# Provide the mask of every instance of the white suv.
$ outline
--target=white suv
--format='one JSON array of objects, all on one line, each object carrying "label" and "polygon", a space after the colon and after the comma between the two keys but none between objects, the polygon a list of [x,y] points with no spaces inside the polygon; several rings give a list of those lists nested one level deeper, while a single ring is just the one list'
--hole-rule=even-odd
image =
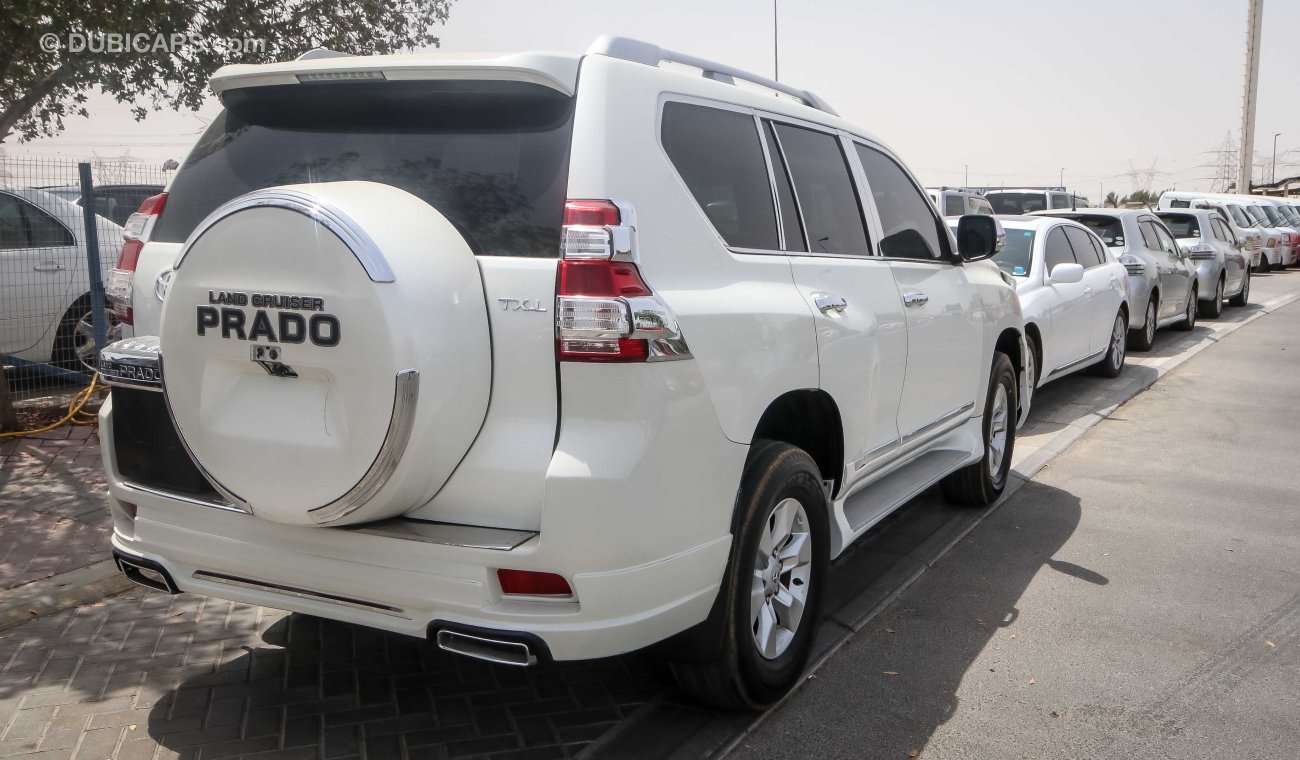
[{"label": "white suv", "polygon": [[100,370],[116,387],[101,416],[118,564],[143,584],[277,607],[435,639],[446,650],[514,665],[609,656],[663,642],[683,683],[706,700],[744,708],[771,704],[798,678],[808,653],[829,561],[888,513],[937,481],[954,499],[982,506],[996,500],[1007,480],[1016,427],[1029,405],[1017,294],[995,266],[996,221],[965,216],[955,241],[912,176],[888,149],[804,91],[634,40],[605,38],[581,55],[328,57],[220,70],[211,83],[226,106],[180,169],[137,257],[132,299],[136,336],[104,351]]}]

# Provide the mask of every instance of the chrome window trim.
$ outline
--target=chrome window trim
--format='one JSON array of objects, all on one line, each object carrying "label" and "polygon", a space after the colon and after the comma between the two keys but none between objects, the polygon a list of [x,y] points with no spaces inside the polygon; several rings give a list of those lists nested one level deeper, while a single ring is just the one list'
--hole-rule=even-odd
[{"label": "chrome window trim", "polygon": [[401,460],[409,443],[414,424],[414,418],[418,405],[420,373],[414,369],[406,369],[396,374],[394,401],[388,429],[381,448],[365,474],[347,493],[330,503],[308,510],[308,514],[317,525],[333,522],[356,510],[368,501],[388,482]]},{"label": "chrome window trim", "polygon": [[756,114],[752,114],[763,155],[772,196],[778,239],[778,246],[782,252],[787,248],[781,206],[772,161],[761,118]]},{"label": "chrome window trim", "polygon": [[328,201],[304,191],[284,188],[269,188],[248,193],[227,202],[208,215],[192,232],[173,265],[173,269],[180,269],[186,256],[203,234],[219,221],[238,212],[259,208],[282,208],[302,214],[333,232],[355,256],[373,282],[394,282],[396,277],[373,238],[349,216]]}]

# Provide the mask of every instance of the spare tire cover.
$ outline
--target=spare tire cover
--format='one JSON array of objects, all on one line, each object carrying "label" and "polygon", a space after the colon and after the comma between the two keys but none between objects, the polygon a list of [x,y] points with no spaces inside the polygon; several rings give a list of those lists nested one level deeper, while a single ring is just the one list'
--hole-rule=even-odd
[{"label": "spare tire cover", "polygon": [[166,398],[180,436],[211,482],[238,507],[268,520],[292,524],[333,526],[392,517],[431,499],[469,449],[486,415],[491,379],[491,351],[485,295],[475,255],[453,225],[428,204],[403,190],[368,181],[275,187],[250,193],[223,205],[196,228],[178,256],[163,308],[160,341]]}]

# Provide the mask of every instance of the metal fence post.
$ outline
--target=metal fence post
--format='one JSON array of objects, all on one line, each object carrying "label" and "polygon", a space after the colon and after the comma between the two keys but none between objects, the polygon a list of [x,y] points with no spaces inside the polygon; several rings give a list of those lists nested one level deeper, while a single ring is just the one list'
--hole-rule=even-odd
[{"label": "metal fence post", "polygon": [[86,244],[86,256],[91,297],[91,314],[95,346],[95,362],[97,366],[99,352],[104,348],[107,341],[108,324],[104,307],[106,300],[102,277],[91,165],[82,161],[78,166],[84,221]]}]

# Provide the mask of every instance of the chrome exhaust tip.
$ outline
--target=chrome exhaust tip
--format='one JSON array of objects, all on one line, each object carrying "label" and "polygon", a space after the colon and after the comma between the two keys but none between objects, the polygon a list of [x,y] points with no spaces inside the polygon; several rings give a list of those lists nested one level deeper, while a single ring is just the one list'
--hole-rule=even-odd
[{"label": "chrome exhaust tip", "polygon": [[448,629],[440,629],[436,635],[436,643],[439,648],[449,652],[500,664],[521,667],[534,665],[539,661],[528,644],[520,641],[510,641],[486,637]]},{"label": "chrome exhaust tip", "polygon": [[155,562],[139,557],[135,557],[114,551],[113,555],[116,566],[129,580],[141,586],[175,595],[182,593],[171,577],[166,568]]}]

